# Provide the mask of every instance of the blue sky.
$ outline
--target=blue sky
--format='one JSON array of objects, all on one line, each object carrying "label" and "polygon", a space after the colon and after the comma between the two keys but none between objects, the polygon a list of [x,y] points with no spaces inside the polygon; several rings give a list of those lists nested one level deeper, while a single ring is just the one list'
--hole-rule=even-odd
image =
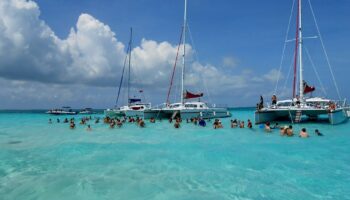
[{"label": "blue sky", "polygon": [[[148,61],[156,67],[138,65],[137,61],[145,63],[141,56],[153,51],[142,46],[144,40],[153,41],[158,45],[165,42],[175,48],[178,42],[183,15],[183,1],[157,0],[116,0],[112,1],[100,0],[62,0],[58,1],[36,0],[37,8],[31,8],[24,16],[35,15],[36,10],[40,10],[38,20],[44,23],[58,39],[73,44],[70,50],[62,53],[62,59],[66,59],[66,55],[72,53],[66,61],[61,63],[58,57],[54,62],[45,60],[54,71],[67,63],[73,71],[79,67],[77,63],[91,65],[87,70],[95,70],[94,65],[80,57],[76,62],[74,56],[76,51],[88,52],[94,55],[95,53],[81,48],[70,36],[72,27],[78,37],[80,32],[78,22],[85,25],[95,20],[111,29],[105,34],[116,33],[103,39],[114,37],[119,45],[124,45],[124,51],[115,56],[101,53],[102,58],[97,58],[92,61],[107,59],[106,68],[79,80],[83,75],[78,74],[73,78],[58,77],[50,79],[55,76],[46,72],[46,69],[32,65],[38,72],[29,66],[22,70],[25,63],[32,63],[32,59],[39,61],[44,52],[34,53],[35,44],[29,45],[29,50],[34,56],[21,60],[25,53],[15,49],[19,47],[9,45],[6,50],[13,48],[19,58],[7,59],[4,48],[0,50],[0,60],[5,60],[0,67],[0,77],[5,84],[4,89],[0,94],[3,97],[12,97],[1,101],[0,108],[43,108],[67,105],[78,107],[90,106],[101,108],[113,106],[117,84],[121,71],[120,60],[123,60],[131,25],[134,30],[134,48],[140,47],[139,55],[135,50],[135,65],[139,66],[138,70],[144,69],[147,76],[152,76],[153,71],[159,71],[161,75],[152,82],[151,78],[144,83],[149,101],[155,104],[163,102],[165,97],[171,70],[171,65],[174,51],[169,47],[167,57],[164,62]],[[210,93],[210,102],[232,106],[254,106],[260,94],[264,94],[268,99],[274,84],[273,72],[278,70],[286,30],[293,0],[279,1],[248,0],[244,1],[220,0],[216,1],[202,0],[188,0],[188,22],[194,42],[189,42],[199,59],[191,58],[201,66],[194,69],[189,76],[196,80],[195,74],[203,71]],[[342,96],[350,99],[350,92],[347,88],[350,60],[350,22],[350,0],[311,0]],[[327,69],[318,40],[304,41],[317,66],[318,71],[330,97],[336,97]],[[309,10],[307,0],[304,0],[304,36],[312,36],[317,34]],[[0,17],[5,21],[13,13],[15,19],[23,13],[23,9],[13,8],[12,13],[1,13]],[[49,90],[54,87],[58,94],[54,98],[47,94],[33,96],[32,92]],[[305,72],[312,84],[318,86],[313,70],[306,67]],[[29,35],[27,40],[48,47],[42,39]],[[114,46],[109,46],[105,40],[101,40],[99,48],[114,49]],[[14,31],[27,19],[19,18],[17,24],[10,29]],[[282,69],[282,75],[286,79],[289,64],[285,64]],[[221,80],[220,76],[225,76],[225,80],[217,84],[217,88],[213,86],[216,79]],[[41,24],[29,17],[32,27]],[[29,3],[21,0],[7,0],[3,2],[16,2]],[[288,44],[287,52],[289,57],[293,45]],[[294,36],[294,22],[288,37]],[[86,30],[82,38],[93,37]],[[0,37],[0,43],[7,44],[7,40]],[[104,79],[103,73],[115,75]],[[195,85],[200,82],[190,81],[189,86]],[[93,18],[81,17],[83,12]],[[34,75],[27,77],[26,70]],[[55,39],[46,39],[52,42],[56,44]],[[27,34],[23,31],[24,42]],[[160,68],[166,64],[170,67]],[[310,63],[306,59],[305,66]],[[22,100],[29,98],[30,102]],[[140,74],[144,72],[134,72]]]}]

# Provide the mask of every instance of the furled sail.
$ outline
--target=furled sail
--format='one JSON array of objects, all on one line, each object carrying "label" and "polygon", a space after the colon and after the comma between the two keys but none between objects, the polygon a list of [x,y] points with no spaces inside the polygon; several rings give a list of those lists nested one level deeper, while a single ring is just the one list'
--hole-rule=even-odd
[{"label": "furled sail", "polygon": [[198,98],[203,96],[203,93],[193,93],[189,92],[186,90],[184,97],[184,99]]},{"label": "furled sail", "polygon": [[305,94],[312,92],[316,89],[314,86],[310,86],[305,82],[307,81],[303,81],[304,93]]}]

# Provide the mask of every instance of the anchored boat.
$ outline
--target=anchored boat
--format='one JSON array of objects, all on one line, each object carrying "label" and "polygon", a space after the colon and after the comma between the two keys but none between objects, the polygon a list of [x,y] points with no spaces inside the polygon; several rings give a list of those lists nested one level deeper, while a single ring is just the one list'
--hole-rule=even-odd
[{"label": "anchored boat", "polygon": [[[141,99],[136,97],[131,97],[130,89],[131,67],[131,62],[132,40],[132,28],[130,31],[130,39],[127,52],[128,52],[127,56],[125,60],[121,78],[119,86],[118,91],[116,102],[116,107],[111,109],[106,109],[104,112],[105,115],[109,117],[143,117],[143,114],[144,110],[152,108],[150,103],[143,103]],[[127,61],[128,63],[128,70],[127,91],[127,98],[128,104],[120,107],[117,107],[123,82],[124,78],[124,74]],[[143,93],[143,89],[139,89],[141,90],[138,90],[139,94]]]},{"label": "anchored boat", "polygon": [[[345,122],[348,118],[347,116],[346,101],[337,101],[321,97],[307,97],[306,94],[311,94],[316,88],[308,85],[304,79],[303,74],[303,50],[302,19],[302,0],[298,0],[297,6],[298,8],[296,24],[296,32],[294,56],[294,67],[293,90],[292,98],[287,100],[277,101],[277,95],[272,95],[272,104],[265,107],[262,95],[260,102],[257,106],[257,109],[255,113],[255,123],[257,124],[274,121],[284,120],[288,120],[293,123],[297,123],[306,120],[316,120],[325,119],[331,124],[337,124]],[[339,91],[335,81],[331,67],[323,43],[317,24],[316,24],[318,35],[320,39],[333,79],[335,85],[340,99]],[[299,64],[299,95],[296,94],[297,67]],[[310,1],[309,2],[315,23],[316,21]]]},{"label": "anchored boat", "polygon": [[[205,103],[200,101],[200,99],[205,94],[201,93],[192,93],[184,89],[185,70],[186,64],[186,41],[187,19],[187,0],[185,0],[184,13],[184,20],[180,40],[173,70],[171,77],[170,86],[168,92],[167,99],[166,103],[159,108],[146,109],[144,112],[144,118],[174,118],[179,117],[183,119],[198,118],[210,119],[211,118],[217,118],[230,117],[231,115],[227,108],[222,108],[210,107]],[[179,52],[181,45],[183,50],[182,55],[181,83],[181,102],[174,103],[170,103],[169,97],[173,83],[174,75],[176,67]],[[199,101],[194,101],[190,99],[196,99]]]}]

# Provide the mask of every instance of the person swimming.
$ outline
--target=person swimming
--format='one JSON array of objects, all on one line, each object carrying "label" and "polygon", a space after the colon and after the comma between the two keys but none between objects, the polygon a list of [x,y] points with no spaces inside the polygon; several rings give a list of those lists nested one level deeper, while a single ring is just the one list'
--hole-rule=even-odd
[{"label": "person swimming", "polygon": [[315,129],[315,134],[318,136],[323,136],[322,132],[321,134],[320,131],[317,129]]},{"label": "person swimming", "polygon": [[270,126],[270,122],[266,122],[264,128],[265,132],[271,132],[272,131]]},{"label": "person swimming", "polygon": [[72,120],[72,122],[70,122],[70,129],[75,129],[75,124]]},{"label": "person swimming", "polygon": [[309,136],[306,130],[306,128],[302,128],[302,129],[299,134],[299,137],[304,138],[308,138]]},{"label": "person swimming", "polygon": [[240,128],[244,128],[245,126],[244,121],[241,121],[239,127]]},{"label": "person swimming", "polygon": [[90,125],[91,124],[88,125],[86,130],[88,131],[92,131],[92,129]]},{"label": "person swimming", "polygon": [[252,127],[252,123],[250,119],[248,119],[248,122],[247,127],[251,129]]},{"label": "person swimming", "polygon": [[48,122],[49,124],[53,124],[52,123],[51,117]]},{"label": "person swimming", "polygon": [[199,118],[199,123],[198,121],[199,126],[205,127],[206,125],[206,124],[205,120],[201,118],[200,120]]},{"label": "person swimming", "polygon": [[290,124],[286,131],[287,136],[292,137],[294,135],[293,130],[292,124],[291,126]]},{"label": "person swimming", "polygon": [[180,122],[178,121],[177,120],[174,124],[175,129],[176,128],[180,128]]},{"label": "person swimming", "polygon": [[231,120],[231,128],[236,128],[238,126],[237,119],[233,119],[235,120]]},{"label": "person swimming", "polygon": [[58,117],[56,121],[58,122],[56,123],[60,123],[60,119]]}]

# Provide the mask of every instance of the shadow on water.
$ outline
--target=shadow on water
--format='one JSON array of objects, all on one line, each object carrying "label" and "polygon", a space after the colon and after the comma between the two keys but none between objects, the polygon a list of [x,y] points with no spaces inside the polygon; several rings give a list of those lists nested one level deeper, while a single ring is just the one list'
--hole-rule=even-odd
[{"label": "shadow on water", "polygon": [[6,144],[10,144],[10,145],[22,143],[22,141],[10,141]]}]

